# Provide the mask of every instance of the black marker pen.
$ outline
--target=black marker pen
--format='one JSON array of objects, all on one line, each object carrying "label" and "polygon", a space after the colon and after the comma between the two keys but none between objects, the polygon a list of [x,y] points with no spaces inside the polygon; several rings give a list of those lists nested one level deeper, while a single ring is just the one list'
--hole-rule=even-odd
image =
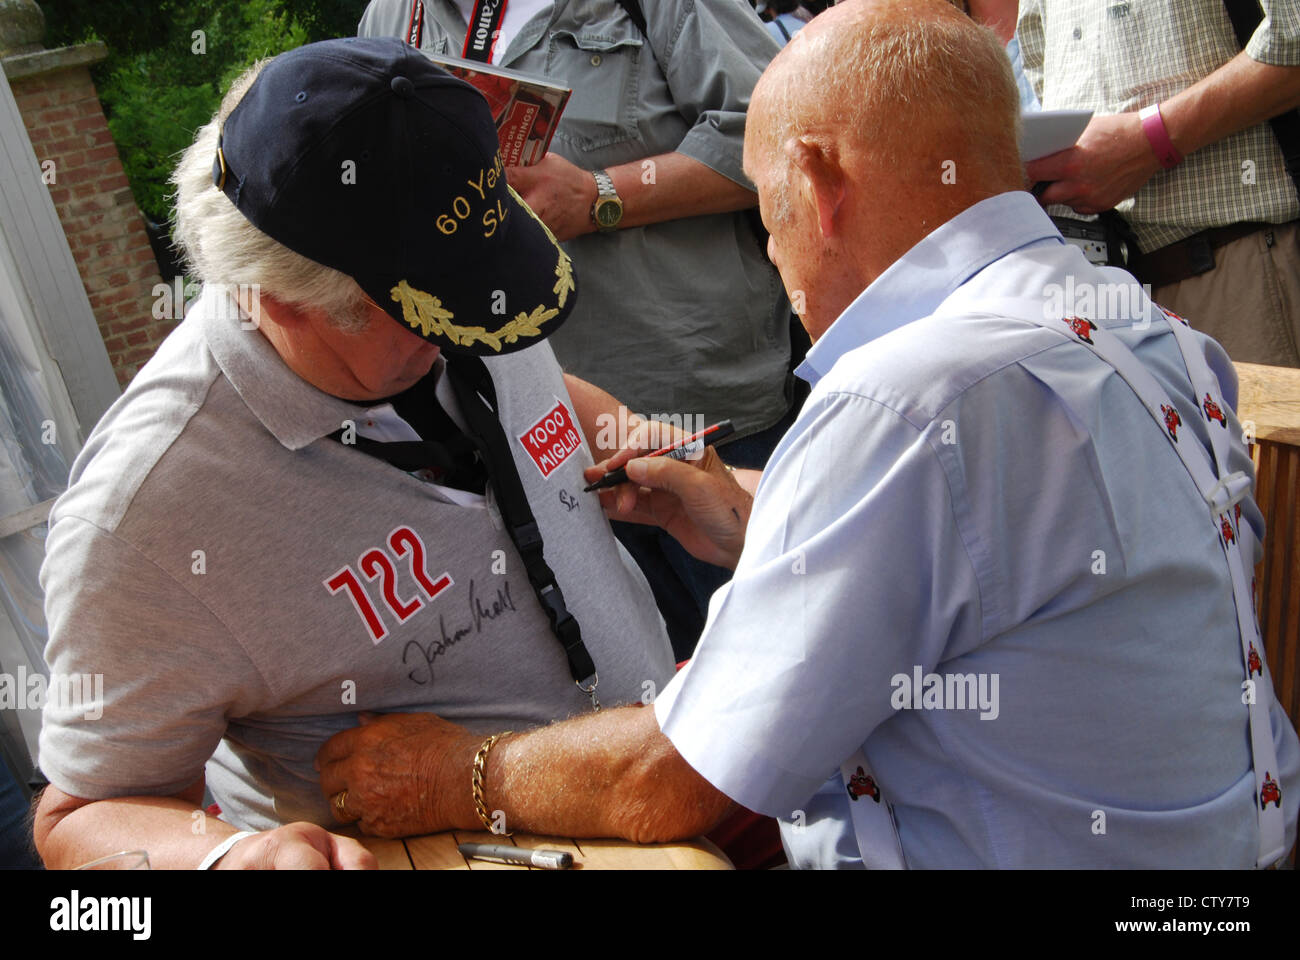
[{"label": "black marker pen", "polygon": [[[724,420],[657,450],[642,456],[650,458],[664,456],[680,460],[686,459],[729,436],[735,431],[731,420]],[[585,487],[582,492],[590,492],[607,488],[629,481],[625,468],[620,468],[602,476],[599,480]]]}]

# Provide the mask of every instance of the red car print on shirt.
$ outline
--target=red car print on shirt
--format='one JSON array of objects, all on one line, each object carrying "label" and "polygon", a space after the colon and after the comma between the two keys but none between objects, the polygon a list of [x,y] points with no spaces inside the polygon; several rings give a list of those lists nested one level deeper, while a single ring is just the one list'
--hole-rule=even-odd
[{"label": "red car print on shirt", "polygon": [[1207,419],[1211,421],[1215,420],[1219,421],[1222,427],[1226,429],[1226,418],[1220,407],[1213,401],[1208,393],[1206,393],[1203,404]]},{"label": "red car print on shirt", "polygon": [[859,765],[855,774],[851,775],[847,788],[851,800],[856,802],[862,795],[869,795],[875,802],[880,803],[880,792],[872,777],[866,774],[864,768]]},{"label": "red car print on shirt", "polygon": [[1161,410],[1168,433],[1175,442],[1178,440],[1177,434],[1177,430],[1181,425],[1181,418],[1176,409],[1162,403]]},{"label": "red car print on shirt", "polygon": [[1098,329],[1096,325],[1087,319],[1078,317],[1071,317],[1063,319],[1079,339],[1091,345],[1095,343],[1089,335],[1092,330]]},{"label": "red car print on shirt", "polygon": [[1249,646],[1248,659],[1248,677],[1257,673],[1262,676],[1262,661],[1255,645],[1251,642]]},{"label": "red car print on shirt", "polygon": [[1280,788],[1276,780],[1272,779],[1269,771],[1266,771],[1259,797],[1261,809],[1265,808],[1270,802],[1274,803],[1276,807],[1280,808],[1281,804],[1280,800],[1281,796],[1280,792]]},{"label": "red car print on shirt", "polygon": [[1236,542],[1236,537],[1235,532],[1231,523],[1226,516],[1220,514],[1220,526],[1222,538],[1226,544]]}]

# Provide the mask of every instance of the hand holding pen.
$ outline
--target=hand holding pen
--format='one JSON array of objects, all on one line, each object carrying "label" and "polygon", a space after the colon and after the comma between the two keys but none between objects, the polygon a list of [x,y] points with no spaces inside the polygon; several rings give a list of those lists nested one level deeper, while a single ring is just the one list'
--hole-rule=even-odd
[{"label": "hand holding pen", "polygon": [[[734,426],[730,420],[724,420],[654,451],[643,455],[648,458],[664,456],[679,460],[689,459],[702,452],[707,446],[711,446],[734,433]],[[598,480],[585,487],[583,492],[591,492],[608,488],[630,481],[624,466],[607,473]]]},{"label": "hand holding pen", "polygon": [[[623,474],[628,480],[597,490],[603,509],[612,520],[654,525],[666,531],[697,559],[733,569],[744,546],[745,531],[753,499],[748,490],[741,486],[710,444],[731,428],[729,421],[700,432],[708,436],[687,436],[650,456],[636,453],[637,441],[605,462],[586,469],[585,478],[594,486],[607,477]],[[691,463],[677,462],[699,449],[704,455]],[[684,454],[670,455],[674,450],[685,450]]]}]

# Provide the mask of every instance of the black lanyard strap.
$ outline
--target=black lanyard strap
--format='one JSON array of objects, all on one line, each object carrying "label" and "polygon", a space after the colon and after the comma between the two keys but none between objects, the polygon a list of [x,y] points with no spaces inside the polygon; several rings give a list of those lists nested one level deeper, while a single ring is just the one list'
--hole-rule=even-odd
[{"label": "black lanyard strap", "polygon": [[583,641],[578,621],[567,608],[562,590],[545,559],[543,537],[531,509],[504,430],[497,415],[495,387],[485,364],[476,356],[458,355],[449,358],[445,368],[465,421],[484,461],[506,529],[522,560],[530,583],[566,656],[574,682],[591,697],[594,708],[600,709],[595,694],[598,677],[594,663]]}]

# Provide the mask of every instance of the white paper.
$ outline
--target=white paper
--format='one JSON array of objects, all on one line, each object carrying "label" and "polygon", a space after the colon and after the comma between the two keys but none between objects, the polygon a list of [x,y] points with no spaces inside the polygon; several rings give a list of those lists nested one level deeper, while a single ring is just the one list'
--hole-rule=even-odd
[{"label": "white paper", "polygon": [[1021,160],[1026,163],[1065,149],[1073,145],[1086,127],[1093,114],[1091,110],[1057,110],[1022,113],[1022,127],[1020,141]]}]

